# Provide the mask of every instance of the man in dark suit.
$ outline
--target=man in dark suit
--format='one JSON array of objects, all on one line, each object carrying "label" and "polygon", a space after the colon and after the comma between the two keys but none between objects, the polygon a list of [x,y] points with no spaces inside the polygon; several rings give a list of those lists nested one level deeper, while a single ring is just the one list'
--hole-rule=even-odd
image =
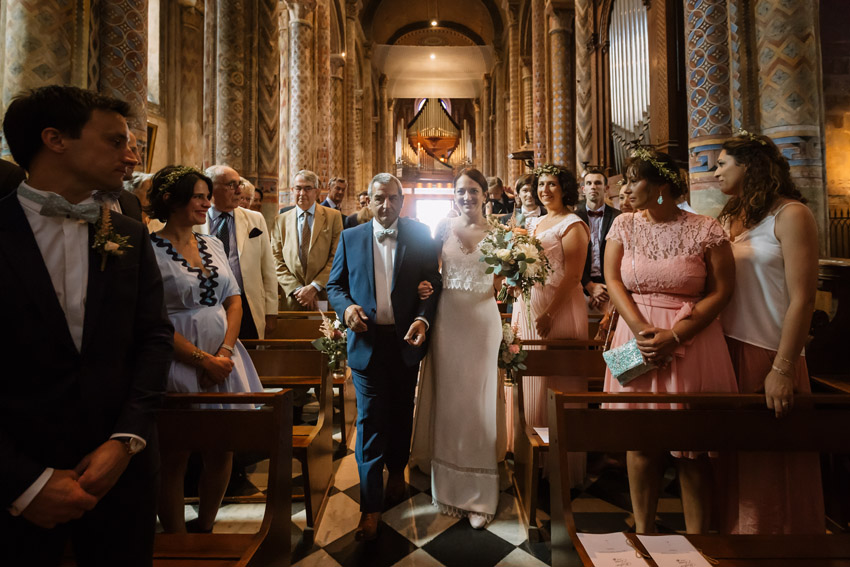
[{"label": "man in dark suit", "polygon": [[345,179],[337,177],[333,177],[328,183],[328,191],[326,199],[320,203],[323,206],[334,209],[340,212],[344,225],[347,215],[342,214],[341,207],[345,194],[347,184]]},{"label": "man in dark suit", "polygon": [[358,409],[356,455],[360,479],[360,505],[362,514],[356,535],[357,540],[370,540],[376,537],[382,509],[384,491],[382,474],[385,464],[389,473],[385,495],[388,505],[399,501],[404,494],[404,470],[408,461],[411,438],[415,388],[419,363],[426,352],[426,333],[435,315],[438,293],[434,293],[427,300],[419,300],[417,285],[427,279],[436,291],[441,288],[436,255],[428,227],[410,219],[398,218],[403,202],[401,182],[391,174],[382,173],[375,176],[370,184],[370,207],[375,216],[372,221],[342,232],[327,287],[330,304],[348,327],[348,363],[351,368],[356,391]]},{"label": "man in dark suit", "polygon": [[26,178],[26,174],[24,170],[18,166],[4,159],[0,159],[0,198],[5,197],[6,195],[15,191],[20,183]]},{"label": "man in dark suit", "polygon": [[124,102],[72,87],[49,86],[37,89],[12,101],[4,118],[4,131],[15,160],[30,173],[27,181],[0,202],[0,293],[9,298],[3,316],[7,324],[0,326],[0,340],[20,372],[5,372],[0,383],[0,493],[4,510],[0,515],[0,544],[5,564],[36,566],[59,565],[70,538],[77,566],[151,566],[155,518],[156,480],[159,463],[154,413],[164,389],[172,355],[174,331],[164,312],[162,279],[144,225],[94,203],[91,192],[119,190],[125,168],[135,160],[127,145],[129,106]]},{"label": "man in dark suit", "polygon": [[604,275],[604,257],[606,245],[606,236],[614,220],[621,212],[611,206],[606,205],[605,201],[608,191],[608,183],[607,176],[600,170],[592,169],[585,175],[582,188],[586,201],[576,208],[576,214],[590,227],[590,239],[585,267],[582,278],[582,285],[589,297],[590,306],[604,311],[609,300]]}]

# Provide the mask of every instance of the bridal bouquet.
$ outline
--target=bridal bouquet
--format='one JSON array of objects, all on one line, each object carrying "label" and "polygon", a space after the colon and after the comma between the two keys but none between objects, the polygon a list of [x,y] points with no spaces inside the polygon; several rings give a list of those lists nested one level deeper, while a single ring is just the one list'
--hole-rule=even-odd
[{"label": "bridal bouquet", "polygon": [[509,323],[503,323],[502,328],[502,341],[500,345],[498,359],[498,367],[506,369],[506,378],[505,383],[512,384],[516,383],[515,376],[516,371],[526,369],[524,362],[528,354],[522,347],[522,342],[518,335],[516,328],[512,328]]},{"label": "bridal bouquet", "polygon": [[529,235],[525,229],[516,227],[512,228],[505,227],[497,222],[493,222],[491,231],[482,241],[480,247],[482,254],[480,261],[488,263],[487,272],[506,277],[497,298],[501,302],[507,298],[509,286],[519,290],[527,303],[533,286],[538,283],[544,284],[550,271],[550,266],[539,240]]},{"label": "bridal bouquet", "polygon": [[332,370],[340,370],[347,356],[347,338],[345,325],[338,319],[331,320],[322,313],[322,323],[320,327],[323,336],[314,340],[311,344],[315,348],[328,356],[329,366]]}]

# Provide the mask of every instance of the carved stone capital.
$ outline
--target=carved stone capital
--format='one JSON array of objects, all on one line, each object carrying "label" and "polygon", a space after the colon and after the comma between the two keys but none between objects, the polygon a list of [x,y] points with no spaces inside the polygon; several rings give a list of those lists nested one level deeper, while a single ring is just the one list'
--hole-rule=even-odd
[{"label": "carved stone capital", "polygon": [[588,53],[592,53],[598,46],[598,35],[596,32],[592,32],[588,38],[585,46]]},{"label": "carved stone capital", "polygon": [[317,0],[285,0],[286,6],[290,17],[290,21],[306,21],[317,6]]},{"label": "carved stone capital", "polygon": [[346,19],[356,19],[362,7],[362,3],[361,0],[346,0],[345,4],[346,12]]},{"label": "carved stone capital", "polygon": [[342,78],[342,70],[346,63],[346,58],[339,54],[332,54],[330,57],[330,66],[331,76],[337,78]]}]

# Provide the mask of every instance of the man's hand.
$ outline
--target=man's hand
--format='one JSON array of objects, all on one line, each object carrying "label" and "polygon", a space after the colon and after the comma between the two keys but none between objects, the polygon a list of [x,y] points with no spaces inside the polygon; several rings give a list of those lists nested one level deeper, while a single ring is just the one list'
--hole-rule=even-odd
[{"label": "man's hand", "polygon": [[418,347],[424,343],[427,327],[425,323],[422,320],[418,319],[414,320],[406,334],[404,340],[410,345]]},{"label": "man's hand", "polygon": [[75,468],[74,472],[80,475],[79,480],[80,487],[99,500],[113,487],[130,462],[130,458],[124,445],[120,441],[109,439],[92,452],[85,456]]},{"label": "man's hand", "polygon": [[272,315],[265,315],[265,333],[271,333],[275,331],[277,323],[277,315],[276,314]]},{"label": "man's hand", "polygon": [[98,498],[87,492],[81,487],[78,481],[78,474],[72,470],[60,470],[56,469],[43,488],[23,511],[22,516],[30,522],[40,527],[50,529],[57,525],[81,517],[85,512],[93,509],[98,502]]},{"label": "man's hand", "polygon": [[345,311],[343,315],[346,326],[356,333],[366,331],[368,318],[363,308],[358,305],[350,305]]},{"label": "man's hand", "polygon": [[609,300],[609,296],[607,292],[607,287],[605,284],[594,282],[589,282],[585,288],[589,295],[590,299],[590,303],[592,307],[598,307]]},{"label": "man's hand", "polygon": [[304,307],[312,308],[315,310],[317,307],[317,300],[318,290],[312,285],[305,285],[294,292],[293,295],[298,303]]}]

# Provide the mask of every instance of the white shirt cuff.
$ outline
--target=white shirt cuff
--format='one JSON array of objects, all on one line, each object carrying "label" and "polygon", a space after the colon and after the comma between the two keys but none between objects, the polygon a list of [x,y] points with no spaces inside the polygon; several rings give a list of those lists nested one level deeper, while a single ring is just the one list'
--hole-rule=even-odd
[{"label": "white shirt cuff", "polygon": [[116,432],[111,435],[110,439],[121,437],[128,437],[133,438],[139,440],[143,444],[142,449],[146,448],[146,440],[138,435],[127,433]]},{"label": "white shirt cuff", "polygon": [[419,316],[421,317],[416,317],[415,320],[418,320],[423,322],[426,326],[426,330],[427,332],[430,328],[430,325],[428,321],[423,317]]},{"label": "white shirt cuff", "polygon": [[12,504],[8,509],[11,515],[16,517],[21,515],[33,500],[40,492],[48,482],[54,472],[53,468],[47,467],[42,473]]},{"label": "white shirt cuff", "polygon": [[317,283],[318,282],[312,282],[311,285],[316,288],[317,291],[321,292],[323,289],[322,285]]}]

